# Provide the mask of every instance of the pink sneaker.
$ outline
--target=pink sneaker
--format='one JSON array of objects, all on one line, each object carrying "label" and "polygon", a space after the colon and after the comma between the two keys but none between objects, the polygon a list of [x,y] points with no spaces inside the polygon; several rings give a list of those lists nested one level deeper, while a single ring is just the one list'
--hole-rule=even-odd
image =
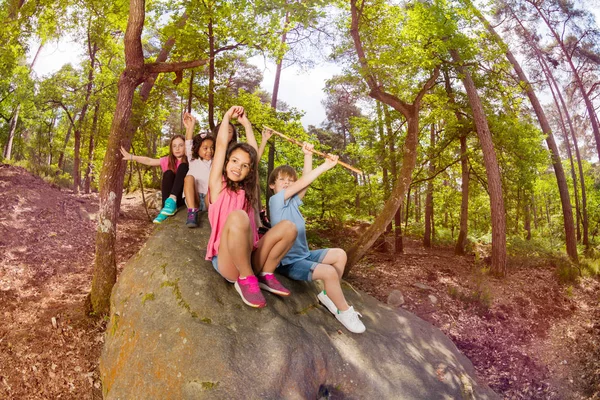
[{"label": "pink sneaker", "polygon": [[249,306],[257,308],[261,308],[266,306],[266,301],[260,290],[256,276],[252,275],[242,279],[238,279],[234,284],[235,289],[240,295],[244,303]]},{"label": "pink sneaker", "polygon": [[282,296],[288,296],[292,293],[280,283],[277,279],[274,274],[267,274],[263,276],[258,275],[258,279],[260,288],[275,294]]}]

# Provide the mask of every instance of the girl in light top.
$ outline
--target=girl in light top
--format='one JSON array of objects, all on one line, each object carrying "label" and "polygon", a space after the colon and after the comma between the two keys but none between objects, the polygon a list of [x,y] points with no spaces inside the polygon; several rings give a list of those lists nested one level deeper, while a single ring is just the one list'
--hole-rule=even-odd
[{"label": "girl in light top", "polygon": [[184,204],[183,197],[183,192],[184,180],[188,170],[188,161],[185,152],[185,141],[183,135],[176,135],[171,138],[169,146],[170,150],[169,155],[158,159],[134,155],[127,152],[122,146],[121,151],[124,160],[135,161],[150,166],[160,166],[163,172],[161,187],[162,195],[162,203],[163,207],[158,215],[153,222],[158,224],[164,221],[167,217],[175,214],[178,208]]},{"label": "girl in light top", "polygon": [[[250,137],[254,139],[251,126],[243,107],[233,106],[225,113],[216,140],[216,146],[209,178],[208,201],[208,216],[211,227],[211,234],[207,248],[206,259],[211,261],[215,270],[229,282],[234,284],[244,303],[252,307],[265,307],[266,301],[260,290],[261,288],[281,296],[287,296],[291,293],[277,280],[273,273],[280,261],[290,248],[296,237],[296,229],[292,222],[287,221],[270,230],[259,240],[256,226],[254,205],[256,201],[257,169],[257,149],[256,140],[250,141]],[[229,122],[236,117],[246,130],[249,143],[236,143],[228,148],[228,138],[227,133]]]},{"label": "girl in light top", "polygon": [[186,226],[193,228],[198,227],[198,215],[199,211],[206,211],[205,198],[208,188],[208,182],[214,151],[214,145],[215,141],[212,136],[193,135],[196,120],[191,114],[186,112],[183,116],[183,122],[186,129],[186,155],[189,161],[189,169],[184,181],[184,197],[188,210]]}]

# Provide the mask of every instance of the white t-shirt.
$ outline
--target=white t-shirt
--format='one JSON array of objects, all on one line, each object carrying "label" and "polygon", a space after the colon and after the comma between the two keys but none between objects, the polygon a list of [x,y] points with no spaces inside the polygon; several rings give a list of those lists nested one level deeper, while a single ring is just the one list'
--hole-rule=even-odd
[{"label": "white t-shirt", "polygon": [[208,182],[210,171],[212,164],[212,160],[204,160],[200,158],[192,159],[192,150],[193,140],[185,140],[186,148],[186,153],[188,160],[189,165],[189,169],[187,175],[192,175],[195,179],[195,185],[196,191],[200,194],[206,194],[208,189]]}]

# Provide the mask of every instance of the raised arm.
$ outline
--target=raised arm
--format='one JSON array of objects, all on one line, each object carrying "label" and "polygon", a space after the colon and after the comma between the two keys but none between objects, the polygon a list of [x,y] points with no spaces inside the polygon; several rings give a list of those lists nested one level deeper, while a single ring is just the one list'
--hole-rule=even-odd
[{"label": "raised arm", "polygon": [[124,160],[133,161],[134,161],[150,166],[160,166],[160,159],[151,158],[143,156],[137,156],[130,153],[126,151],[124,147],[123,148],[122,146],[120,150]]},{"label": "raised arm", "polygon": [[243,113],[243,107],[239,106],[232,106],[224,115],[216,138],[215,151],[209,176],[210,204],[213,204],[218,198],[222,185],[222,177],[228,144],[229,123],[232,118],[236,117],[241,113]]},{"label": "raised arm", "polygon": [[186,133],[186,140],[192,140],[193,138],[194,129],[196,121],[196,119],[190,113],[186,112],[183,115],[183,123],[185,127]]},{"label": "raised arm", "polygon": [[273,134],[271,130],[267,129],[264,129],[262,133],[262,137],[260,146],[257,153],[258,153],[258,160],[260,160],[261,159],[265,149],[268,141]]},{"label": "raised arm", "polygon": [[333,168],[337,164],[339,156],[335,155],[328,154],[328,156],[324,163],[312,170],[306,174],[303,174],[303,176],[286,189],[284,193],[284,200],[288,200],[290,198],[294,195],[304,190],[305,191],[310,184],[323,173]]},{"label": "raised arm", "polygon": [[186,155],[189,163],[193,158],[192,149],[193,151],[193,142],[192,144],[194,129],[196,120],[190,113],[186,112],[183,115],[183,123],[185,127],[186,131],[186,144],[185,142]]},{"label": "raised arm", "polygon": [[241,114],[237,114],[237,118],[239,123],[243,126],[245,130],[247,143],[251,146],[256,150],[258,155],[259,161],[263,153],[258,153],[259,149],[252,127],[252,125],[249,120],[247,115],[247,111],[240,107],[242,110]]}]

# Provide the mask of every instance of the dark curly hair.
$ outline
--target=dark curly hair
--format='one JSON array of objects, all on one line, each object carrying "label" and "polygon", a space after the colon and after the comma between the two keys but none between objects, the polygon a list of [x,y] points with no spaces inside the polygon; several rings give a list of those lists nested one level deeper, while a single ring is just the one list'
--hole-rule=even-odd
[{"label": "dark curly hair", "polygon": [[212,136],[208,135],[203,137],[199,134],[193,137],[192,148],[192,159],[194,160],[198,158],[198,154],[199,150],[202,145],[203,142],[207,140],[212,140],[213,142],[213,147],[216,142],[215,138]]},{"label": "dark curly hair", "polygon": [[[232,144],[227,151],[225,162],[223,168],[223,175],[225,179],[227,189],[237,192],[240,188],[245,191],[246,207],[246,211],[254,210],[254,205],[257,200],[257,192],[256,192],[258,177],[257,163],[258,159],[257,152],[253,147],[246,143],[245,142]],[[250,158],[250,171],[244,180],[240,182],[231,181],[227,176],[226,169],[232,153],[239,149],[249,154]]]}]

